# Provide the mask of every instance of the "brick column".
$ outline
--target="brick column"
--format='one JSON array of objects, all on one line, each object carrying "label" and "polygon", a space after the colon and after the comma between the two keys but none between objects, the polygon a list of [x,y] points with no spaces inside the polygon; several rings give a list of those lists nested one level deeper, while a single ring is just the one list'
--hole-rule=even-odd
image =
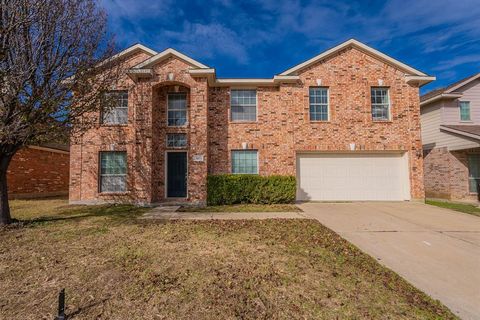
[{"label": "brick column", "polygon": [[208,87],[206,78],[196,78],[195,85],[191,87],[190,98],[190,148],[188,156],[188,196],[189,200],[195,203],[203,204],[206,202],[207,192],[206,186],[208,167],[208,125],[207,121],[208,111],[207,103],[208,99]]}]

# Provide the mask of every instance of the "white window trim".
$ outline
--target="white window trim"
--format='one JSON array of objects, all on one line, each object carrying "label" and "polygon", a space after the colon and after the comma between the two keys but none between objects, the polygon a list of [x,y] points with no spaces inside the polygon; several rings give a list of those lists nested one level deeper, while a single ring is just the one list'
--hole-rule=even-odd
[{"label": "white window trim", "polygon": [[[390,94],[390,87],[375,86],[371,86],[370,89],[370,115],[373,122],[387,122],[392,121],[392,114],[391,116],[392,104]],[[388,119],[374,119],[373,116],[372,112],[373,104],[371,101],[372,89],[385,89],[387,90],[388,104]]]},{"label": "white window trim", "polygon": [[[330,92],[329,87],[321,86],[309,86],[308,89],[308,111],[309,121],[314,123],[318,122],[322,123],[323,122],[329,122],[331,121],[330,104]],[[310,88],[322,88],[327,90],[327,120],[312,120],[311,118],[310,105],[311,107],[310,100]]]},{"label": "white window trim", "polygon": [[[466,123],[472,122],[471,101],[459,101],[458,103],[459,117],[459,121],[462,122],[468,122]],[[461,105],[463,103],[468,103],[469,107],[469,119],[467,120],[462,120]]]},{"label": "white window trim", "polygon": [[[99,151],[99,155],[98,158],[99,162],[98,171],[98,193],[101,194],[123,194],[128,192],[128,155],[126,151]],[[125,155],[125,162],[126,166],[125,170],[125,174],[102,174],[101,171],[101,167],[102,153],[124,153]],[[101,185],[102,183],[102,178],[105,176],[124,176],[125,178],[125,190],[121,191],[102,191]]]},{"label": "white window trim", "polygon": [[106,113],[103,108],[101,109],[100,116],[100,124],[103,126],[127,126],[129,121],[129,94],[128,90],[111,90],[106,92],[106,94],[119,93],[126,93],[127,95],[127,106],[125,107],[115,107],[110,110],[117,109],[126,109],[127,113],[126,123],[123,123],[105,122],[104,119],[105,113]]},{"label": "white window trim", "polygon": [[[189,115],[188,100],[188,94],[185,92],[167,92],[166,107],[166,123],[167,127],[176,128],[181,128],[188,127],[189,123],[189,118],[188,120]],[[184,125],[176,126],[178,125],[169,125],[168,120],[169,120],[168,113],[170,111],[169,108],[169,95],[172,94],[185,94],[186,98],[186,110],[185,108],[186,116],[186,121]],[[184,111],[182,110],[177,110],[180,111]]]},{"label": "white window trim", "polygon": [[[247,87],[233,87],[235,88],[230,88],[229,97],[229,102],[230,106],[229,111],[229,122],[234,123],[249,123],[258,122],[258,92],[257,88]],[[236,91],[234,90],[251,90],[255,91],[255,120],[233,120],[232,117],[232,91]]]},{"label": "white window trim", "polygon": [[[257,149],[232,149],[230,153],[230,169],[231,173],[237,175],[254,174],[259,175],[259,150]],[[244,151],[246,152],[251,151],[255,151],[256,153],[256,169],[257,167],[256,173],[234,173],[233,170],[233,152],[242,152]]]}]

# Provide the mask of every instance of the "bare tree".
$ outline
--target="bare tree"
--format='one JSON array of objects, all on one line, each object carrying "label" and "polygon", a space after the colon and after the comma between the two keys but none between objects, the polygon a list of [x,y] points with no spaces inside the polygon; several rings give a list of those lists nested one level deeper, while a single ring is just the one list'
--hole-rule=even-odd
[{"label": "bare tree", "polygon": [[84,115],[98,110],[104,91],[114,82],[118,72],[110,65],[108,57],[112,57],[112,42],[106,32],[106,14],[97,4],[96,0],[0,0],[0,177],[0,224],[11,223],[7,189],[7,169],[12,158],[19,149],[27,145],[42,143],[55,138],[56,134],[65,134],[65,129],[86,130],[91,124]]}]

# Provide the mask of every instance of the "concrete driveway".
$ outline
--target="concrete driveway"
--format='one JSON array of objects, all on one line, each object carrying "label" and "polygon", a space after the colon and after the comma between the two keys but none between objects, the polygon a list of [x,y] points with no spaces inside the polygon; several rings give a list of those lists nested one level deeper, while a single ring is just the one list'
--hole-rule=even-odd
[{"label": "concrete driveway", "polygon": [[300,205],[306,215],[319,221],[406,279],[415,286],[432,297],[441,301],[462,319],[480,319],[480,218],[450,210],[413,202],[360,202],[356,203],[305,203]]}]

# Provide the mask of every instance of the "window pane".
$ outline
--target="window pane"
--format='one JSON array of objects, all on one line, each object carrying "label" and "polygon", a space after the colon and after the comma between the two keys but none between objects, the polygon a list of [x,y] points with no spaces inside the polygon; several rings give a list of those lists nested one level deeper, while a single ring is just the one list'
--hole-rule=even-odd
[{"label": "window pane", "polygon": [[186,93],[168,93],[168,114],[167,112],[168,119],[168,126],[181,126],[186,125],[187,121],[187,98]]},{"label": "window pane", "polygon": [[371,104],[372,120],[389,120],[390,116],[390,104],[389,99],[388,88],[371,88]]},{"label": "window pane", "polygon": [[231,90],[231,121],[256,121],[256,90]]},{"label": "window pane", "polygon": [[464,101],[460,102],[460,113],[461,121],[467,121],[471,120],[470,115],[470,102],[469,102]]},{"label": "window pane", "polygon": [[127,169],[126,158],[126,152],[100,152],[100,192],[121,192],[126,190],[126,173]]},{"label": "window pane", "polygon": [[257,151],[253,150],[240,150],[238,151],[232,151],[232,173],[237,174],[258,174],[257,159]]},{"label": "window pane", "polygon": [[128,124],[128,91],[113,91],[105,94],[105,96],[109,103],[113,104],[110,106],[105,106],[105,111],[102,112],[102,124]]},{"label": "window pane", "polygon": [[185,134],[167,134],[167,147],[186,147],[187,145],[187,135]]},{"label": "window pane", "polygon": [[480,182],[480,154],[470,154],[468,156],[469,178],[469,191],[472,192],[478,192],[478,182]]},{"label": "window pane", "polygon": [[310,114],[310,121],[328,121],[328,88],[310,87],[309,90]]}]

